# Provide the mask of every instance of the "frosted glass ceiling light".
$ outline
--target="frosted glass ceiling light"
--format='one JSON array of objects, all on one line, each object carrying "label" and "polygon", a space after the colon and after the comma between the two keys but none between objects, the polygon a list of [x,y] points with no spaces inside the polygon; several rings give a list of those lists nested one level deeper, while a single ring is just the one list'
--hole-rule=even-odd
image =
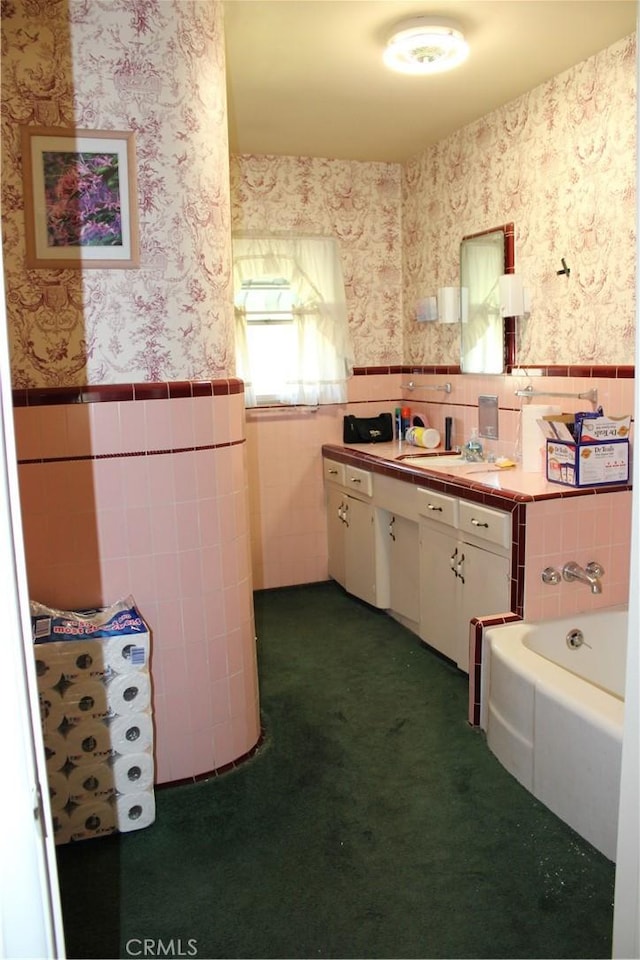
[{"label": "frosted glass ceiling light", "polygon": [[451,69],[464,61],[467,57],[469,48],[461,32],[449,21],[426,18],[418,18],[400,23],[386,45],[383,57],[384,62],[390,69],[409,74],[420,75],[440,72]]}]

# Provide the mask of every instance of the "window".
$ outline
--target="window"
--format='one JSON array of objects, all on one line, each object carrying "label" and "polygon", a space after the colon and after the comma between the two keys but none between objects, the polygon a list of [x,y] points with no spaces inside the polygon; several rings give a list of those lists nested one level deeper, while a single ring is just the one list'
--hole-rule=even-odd
[{"label": "window", "polygon": [[236,308],[244,311],[246,346],[250,361],[253,389],[257,402],[264,403],[278,403],[284,385],[295,379],[295,361],[297,354],[297,333],[293,312],[293,294],[289,283],[285,278],[265,277],[244,280],[235,299]]},{"label": "window", "polygon": [[299,404],[344,403],[347,398],[346,383],[353,369],[342,273],[335,240],[327,238],[271,238],[234,238],[234,275],[236,323],[237,373],[245,382],[246,406],[272,403]]}]

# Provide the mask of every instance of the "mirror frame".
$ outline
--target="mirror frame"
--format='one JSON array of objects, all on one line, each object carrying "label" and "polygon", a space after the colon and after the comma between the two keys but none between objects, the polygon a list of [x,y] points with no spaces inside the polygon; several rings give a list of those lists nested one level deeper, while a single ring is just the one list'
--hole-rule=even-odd
[{"label": "mirror frame", "polygon": [[[504,274],[511,274],[515,272],[515,265],[514,222],[509,222],[504,224],[463,236],[461,242],[497,232],[504,232]],[[516,317],[505,317],[503,329],[503,373],[510,373],[516,364]]]}]

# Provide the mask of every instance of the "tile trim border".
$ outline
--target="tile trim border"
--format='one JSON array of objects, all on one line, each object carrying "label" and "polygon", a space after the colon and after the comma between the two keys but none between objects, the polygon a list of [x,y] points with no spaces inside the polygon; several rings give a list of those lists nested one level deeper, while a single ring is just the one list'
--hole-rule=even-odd
[{"label": "tile trim border", "polygon": [[144,400],[166,400],[170,399],[236,395],[244,393],[244,382],[236,377],[227,379],[133,383],[54,387],[17,388],[12,391],[13,407],[30,407],[61,404],[80,404],[104,402],[120,402]]}]

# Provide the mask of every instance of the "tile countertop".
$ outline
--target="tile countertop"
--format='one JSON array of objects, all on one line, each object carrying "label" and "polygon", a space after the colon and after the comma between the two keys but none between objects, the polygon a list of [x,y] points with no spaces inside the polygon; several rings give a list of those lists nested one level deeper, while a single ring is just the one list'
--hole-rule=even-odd
[{"label": "tile countertop", "polygon": [[[463,462],[453,465],[450,461],[453,452],[438,448],[428,450],[398,441],[377,444],[323,445],[322,452],[324,456],[413,483],[426,485],[455,494],[465,491],[483,492],[505,500],[521,502],[617,492],[631,489],[631,484],[611,484],[599,486],[573,487],[547,481],[543,473],[526,472],[519,466],[501,470],[491,463]],[[421,464],[403,462],[408,458],[420,457]],[[438,465],[438,457],[446,454],[447,463]]]}]

